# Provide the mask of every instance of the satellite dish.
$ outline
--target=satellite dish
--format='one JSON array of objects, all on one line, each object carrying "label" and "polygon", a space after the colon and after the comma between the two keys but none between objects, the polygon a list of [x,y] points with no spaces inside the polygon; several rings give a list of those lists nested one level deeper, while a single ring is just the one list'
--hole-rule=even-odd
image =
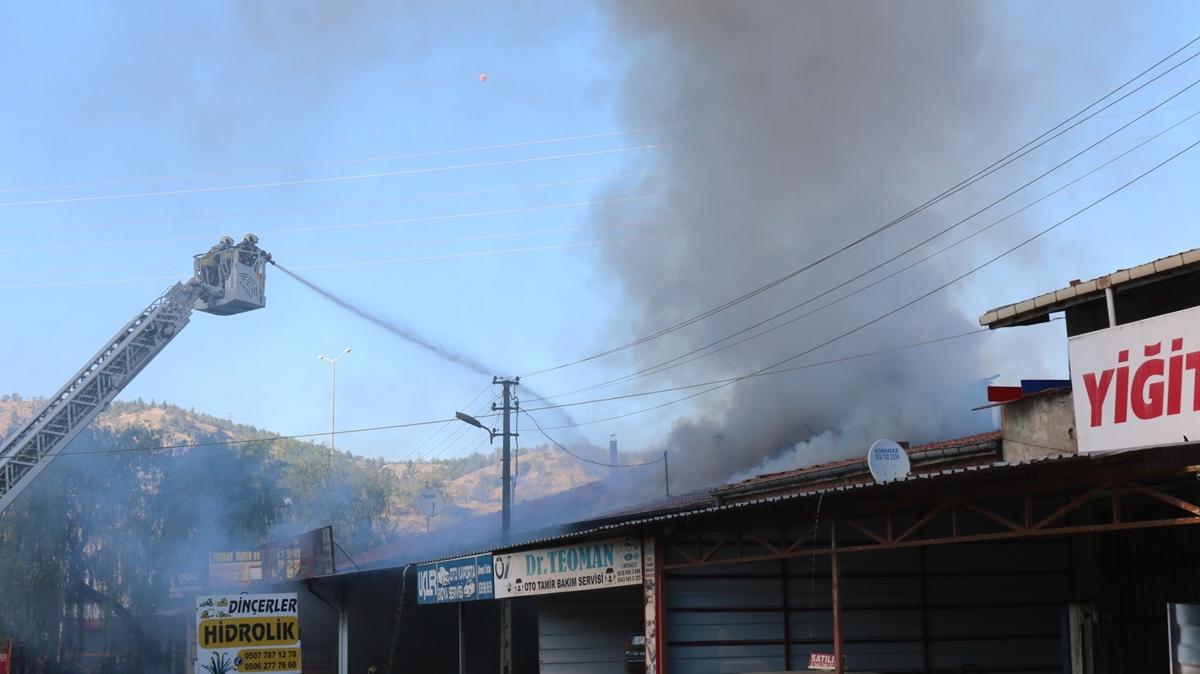
[{"label": "satellite dish", "polygon": [[443,497],[441,491],[435,487],[427,486],[419,495],[417,501],[417,506],[419,511],[428,518],[432,518],[441,512],[443,508]]},{"label": "satellite dish", "polygon": [[893,440],[881,439],[873,443],[868,452],[867,461],[869,470],[876,483],[882,484],[902,479],[908,476],[911,468],[909,459],[904,449]]}]

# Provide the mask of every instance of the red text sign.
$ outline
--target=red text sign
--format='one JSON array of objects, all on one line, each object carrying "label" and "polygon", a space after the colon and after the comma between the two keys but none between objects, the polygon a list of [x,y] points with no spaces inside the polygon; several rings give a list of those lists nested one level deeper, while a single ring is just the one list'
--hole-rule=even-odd
[{"label": "red text sign", "polygon": [[1200,349],[1200,311],[1198,307],[1073,337],[1068,342],[1079,452],[1109,451],[1181,444],[1200,440]]},{"label": "red text sign", "polygon": [[834,654],[818,653],[810,653],[808,669],[820,671],[836,671],[836,662]]}]

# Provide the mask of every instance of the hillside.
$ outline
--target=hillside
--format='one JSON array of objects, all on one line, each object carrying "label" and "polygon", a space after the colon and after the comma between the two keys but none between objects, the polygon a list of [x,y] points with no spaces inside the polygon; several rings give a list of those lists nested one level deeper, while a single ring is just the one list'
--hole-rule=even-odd
[{"label": "hillside", "polygon": [[[358,466],[380,466],[396,478],[390,493],[386,516],[390,529],[399,533],[425,530],[426,518],[416,507],[419,494],[429,485],[441,489],[446,509],[431,521],[434,528],[452,524],[465,518],[499,510],[501,501],[500,484],[500,455],[498,449],[487,454],[473,454],[465,457],[427,461],[417,460],[393,463],[346,454],[345,458]],[[117,435],[131,431],[144,430],[164,444],[182,444],[217,441],[258,439],[276,435],[269,431],[165,403],[136,401],[118,401],[98,417],[92,427]],[[580,462],[555,449],[541,446],[521,449],[516,462],[518,503],[544,498],[596,480],[602,473],[598,468]],[[36,402],[13,395],[2,395],[0,399],[0,437],[6,436],[10,429],[33,412]],[[289,446],[315,451],[321,446],[313,443],[288,441]],[[396,447],[395,455],[405,455],[409,448]]]}]

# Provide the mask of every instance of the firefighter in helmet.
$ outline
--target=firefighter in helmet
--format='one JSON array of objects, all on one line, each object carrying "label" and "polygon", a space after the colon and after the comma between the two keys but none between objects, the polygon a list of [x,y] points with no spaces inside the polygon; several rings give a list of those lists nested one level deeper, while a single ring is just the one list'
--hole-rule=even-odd
[{"label": "firefighter in helmet", "polygon": [[221,237],[218,243],[201,256],[196,267],[201,279],[206,285],[215,286],[220,286],[220,276],[218,267],[220,255],[234,246],[235,242],[233,238],[227,235]]}]

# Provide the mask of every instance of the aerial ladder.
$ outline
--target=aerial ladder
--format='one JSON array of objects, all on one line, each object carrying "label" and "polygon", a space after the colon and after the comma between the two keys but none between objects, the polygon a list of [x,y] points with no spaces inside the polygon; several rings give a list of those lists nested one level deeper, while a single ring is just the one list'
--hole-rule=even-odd
[{"label": "aerial ladder", "polygon": [[231,315],[265,307],[265,268],[272,256],[258,247],[258,238],[249,233],[239,244],[227,236],[205,253],[194,256],[194,273],[191,279],[174,285],[124,326],[51,398],[25,423],[14,430],[0,445],[0,514],[4,511],[64,449],[175,337],[187,325],[194,310],[220,315]]}]

